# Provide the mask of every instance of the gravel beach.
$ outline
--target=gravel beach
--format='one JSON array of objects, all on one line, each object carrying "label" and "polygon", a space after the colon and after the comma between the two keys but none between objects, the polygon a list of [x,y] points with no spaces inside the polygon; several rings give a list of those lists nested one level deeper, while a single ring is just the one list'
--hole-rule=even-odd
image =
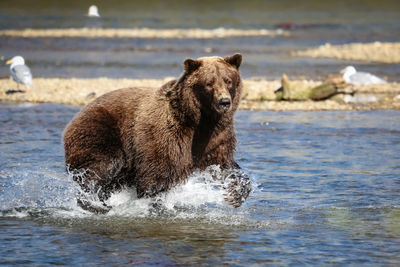
[{"label": "gravel beach", "polygon": [[275,30],[261,29],[246,29],[248,30],[226,28],[207,29],[156,29],[144,28],[122,29],[81,28],[57,29],[33,29],[11,30],[0,30],[0,36],[21,37],[29,38],[36,37],[70,37],[103,38],[175,38],[179,39],[184,38],[222,38],[240,36],[272,36],[283,35],[288,36],[289,32],[279,29]]},{"label": "gravel beach", "polygon": [[[368,85],[352,87],[356,94],[349,100],[340,94],[323,101],[276,101],[274,91],[278,89],[281,85],[280,80],[267,80],[260,78],[254,78],[252,79],[245,79],[240,109],[261,110],[272,110],[276,111],[287,110],[365,110],[388,109],[400,109],[400,84],[396,83],[390,83],[378,85]],[[0,79],[0,101],[28,102],[39,103],[61,103],[71,105],[85,105],[97,97],[103,94],[120,88],[131,87],[153,87],[157,88],[173,78],[168,77],[164,79],[147,79],[143,80],[135,79],[119,79],[105,78],[85,79],[35,78],[33,86],[28,89],[22,86],[17,87],[17,84],[10,79]],[[311,88],[320,85],[321,81],[302,80],[290,81],[300,88]],[[20,90],[25,92],[18,92]]]},{"label": "gravel beach", "polygon": [[350,60],[354,60],[370,62],[385,63],[400,63],[400,43],[390,42],[382,43],[384,42],[374,42],[372,43],[354,43],[343,45],[332,45],[328,43],[324,45],[318,47],[294,52],[293,55],[298,56],[317,58],[332,58]]}]

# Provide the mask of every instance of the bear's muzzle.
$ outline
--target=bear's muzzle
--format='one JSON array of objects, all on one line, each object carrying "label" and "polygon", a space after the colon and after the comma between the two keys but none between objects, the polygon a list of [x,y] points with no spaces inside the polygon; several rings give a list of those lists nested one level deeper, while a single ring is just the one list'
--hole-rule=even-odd
[{"label": "bear's muzzle", "polygon": [[221,109],[225,112],[228,111],[231,105],[231,101],[230,98],[221,98],[220,100],[219,98],[218,104],[220,108]]}]

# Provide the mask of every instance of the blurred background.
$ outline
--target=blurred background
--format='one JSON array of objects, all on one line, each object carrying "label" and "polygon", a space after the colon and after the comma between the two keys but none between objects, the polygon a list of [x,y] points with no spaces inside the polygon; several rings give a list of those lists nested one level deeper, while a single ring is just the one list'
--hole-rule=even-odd
[{"label": "blurred background", "polygon": [[[146,27],[154,29],[191,28],[214,29],[218,28],[287,30],[291,35],[215,38],[196,39],[192,38],[179,39],[169,38],[87,38],[83,37],[67,38],[40,37],[32,38],[0,36],[0,56],[6,59],[18,54],[22,55],[33,71],[34,77],[91,78],[101,77],[120,78],[161,78],[180,75],[184,58],[215,55],[226,56],[238,51],[244,54],[244,62],[241,70],[244,78],[259,77],[278,80],[284,72],[294,79],[324,79],[328,73],[338,73],[344,66],[352,64],[364,70],[384,77],[391,81],[400,81],[400,71],[397,64],[360,62],[332,59],[317,59],[293,56],[291,52],[328,43],[337,44],[380,41],[391,42],[399,41],[400,31],[400,2],[396,0],[343,0],[329,1],[309,0],[303,1],[287,0],[275,1],[241,0],[221,1],[159,1],[155,0],[137,1],[79,1],[75,0],[63,1],[40,0],[36,1],[20,0],[1,0],[0,5],[0,30],[9,29],[18,29],[79,28],[86,27],[89,19],[86,15],[91,4],[97,5],[101,17],[96,27],[105,28],[141,28]],[[0,78],[9,77],[9,67],[2,67],[0,71]]]}]

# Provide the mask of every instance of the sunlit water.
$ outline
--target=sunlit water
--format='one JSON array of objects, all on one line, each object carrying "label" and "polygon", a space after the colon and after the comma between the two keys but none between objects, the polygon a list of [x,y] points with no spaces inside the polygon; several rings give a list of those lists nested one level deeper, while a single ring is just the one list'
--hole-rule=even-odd
[{"label": "sunlit water", "polygon": [[61,134],[65,125],[80,108],[47,104],[36,105],[32,104],[9,105],[2,103],[0,110],[0,264],[21,264],[42,266],[48,264],[87,265],[115,265],[128,264],[151,265],[222,265],[310,264],[315,265],[342,264],[400,265],[400,111],[344,112],[295,112],[239,111],[235,121],[238,140],[236,159],[253,181],[254,190],[241,208],[234,209],[223,202],[223,190],[209,180],[211,171],[218,173],[217,166],[206,172],[193,174],[188,183],[177,187],[169,193],[158,197],[164,204],[163,212],[155,211],[151,203],[152,199],[136,199],[134,190],[125,190],[111,197],[110,202],[115,208],[107,215],[93,215],[78,208],[75,202],[75,195],[78,189],[65,171]]}]

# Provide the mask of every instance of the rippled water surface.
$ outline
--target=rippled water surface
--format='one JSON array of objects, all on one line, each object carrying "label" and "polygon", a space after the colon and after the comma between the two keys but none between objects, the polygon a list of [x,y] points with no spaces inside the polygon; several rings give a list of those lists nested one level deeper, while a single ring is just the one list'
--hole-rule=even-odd
[{"label": "rippled water surface", "polygon": [[208,172],[192,174],[189,182],[160,197],[166,206],[162,213],[153,212],[148,199],[137,200],[132,191],[126,190],[111,197],[115,208],[107,215],[92,215],[81,210],[76,206],[74,197],[77,189],[65,171],[61,136],[63,128],[80,108],[50,104],[3,104],[0,110],[0,264],[21,264],[42,266],[48,264],[87,265],[115,265],[128,264],[151,265],[246,265],[250,264],[267,265],[310,264],[315,265],[342,264],[395,265],[400,265],[400,111],[340,112],[268,112],[240,111],[236,116],[236,128],[238,140],[236,159],[253,181],[254,190],[244,205],[236,210],[224,204],[221,190],[207,182]]}]

